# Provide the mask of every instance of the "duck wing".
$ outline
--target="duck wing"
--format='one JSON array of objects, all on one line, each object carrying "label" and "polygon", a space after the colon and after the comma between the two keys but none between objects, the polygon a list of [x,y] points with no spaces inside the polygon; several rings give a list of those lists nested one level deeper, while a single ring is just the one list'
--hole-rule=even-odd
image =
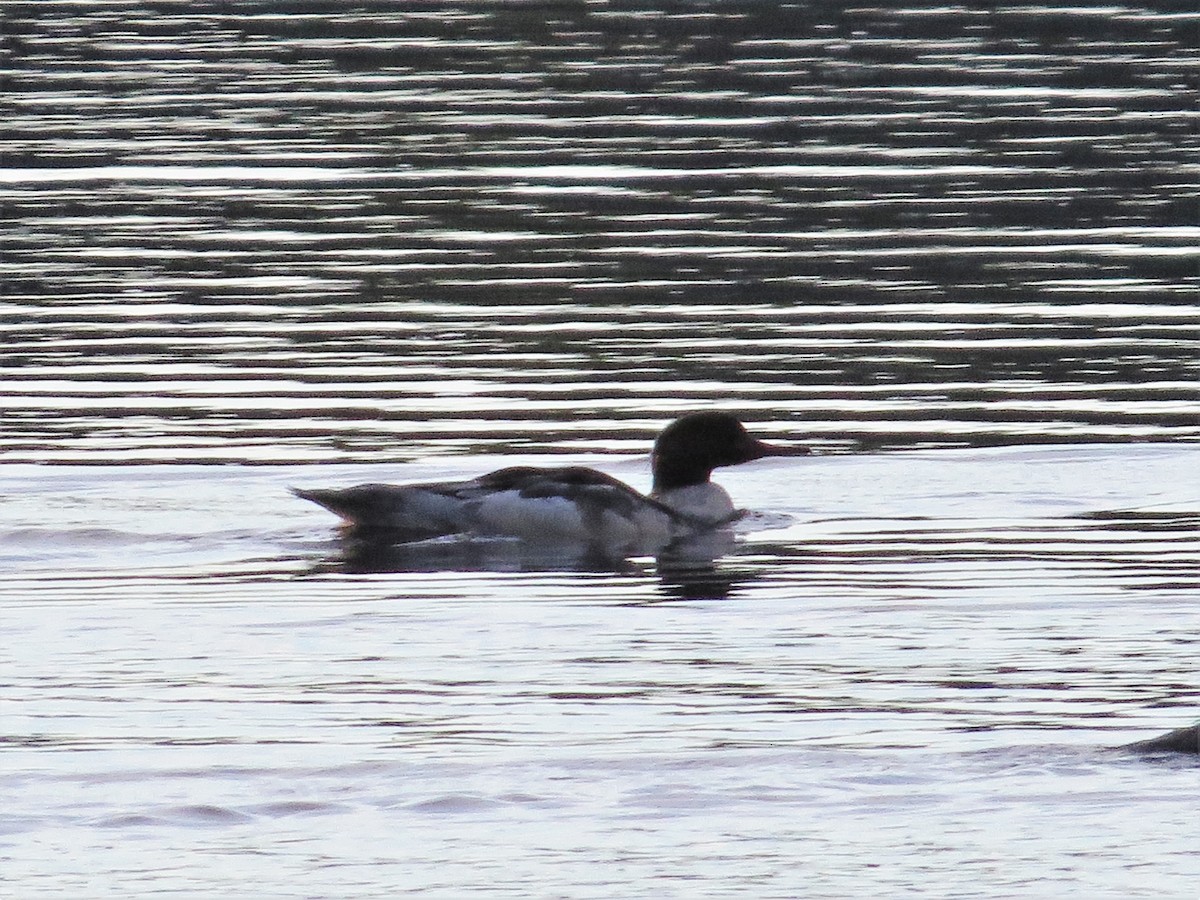
[{"label": "duck wing", "polygon": [[296,495],[325,507],[358,529],[387,529],[398,540],[414,540],[465,532],[519,536],[531,538],[595,541],[643,539],[648,535],[666,534],[694,524],[665,504],[645,496],[615,478],[587,467],[546,468],[518,466],[497,470],[470,481],[405,485],[369,484],[338,490],[292,490]]},{"label": "duck wing", "polygon": [[564,467],[552,468],[512,467],[491,473],[476,480],[478,494],[475,508],[480,530],[543,539],[548,537],[598,543],[646,542],[659,543],[683,528],[691,527],[692,523],[669,506],[644,495],[613,477],[587,467]]},{"label": "duck wing", "polygon": [[594,469],[579,466],[547,468],[518,466],[495,471],[466,484],[478,485],[485,490],[514,491],[521,497],[529,500],[559,498],[583,505],[601,505],[621,514],[628,515],[641,508],[652,508],[673,517],[678,514],[671,507],[643,494],[616,478]]}]

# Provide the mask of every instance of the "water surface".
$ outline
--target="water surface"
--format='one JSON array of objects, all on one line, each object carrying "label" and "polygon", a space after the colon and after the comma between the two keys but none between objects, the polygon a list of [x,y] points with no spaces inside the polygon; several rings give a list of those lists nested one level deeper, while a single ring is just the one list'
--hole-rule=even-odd
[{"label": "water surface", "polygon": [[11,91],[0,191],[6,217],[0,459],[51,462],[411,460],[431,452],[564,451],[648,440],[664,418],[693,407],[725,403],[777,429],[787,421],[831,447],[858,448],[1196,439],[1198,399],[1196,17],[1170,6],[982,9],[750,4],[727,8],[630,4],[309,5],[285,15],[273,7],[114,3],[11,4],[1,62]]},{"label": "water surface", "polygon": [[[266,896],[383,896],[403,890],[446,896],[470,889],[516,895],[651,895],[685,877],[707,895],[842,896],[860,891],[1027,896],[1055,863],[1054,887],[1082,886],[1102,896],[1166,895],[1195,875],[1195,763],[1145,760],[1107,749],[1194,720],[1200,489],[1196,451],[1164,445],[890,453],[758,462],[723,479],[755,512],[722,558],[686,569],[639,557],[614,565],[549,566],[515,552],[401,554],[389,567],[348,564],[325,513],[285,494],[287,483],[372,478],[381,467],[7,467],[0,486],[9,513],[0,540],[7,676],[5,870],[35,897],[100,885],[182,893],[235,894],[251,876]],[[466,473],[470,457],[388,468],[399,479]],[[645,458],[581,456],[620,476],[643,482]]]},{"label": "water surface", "polygon": [[[0,139],[0,669],[1,878],[22,897],[182,895],[287,897],[502,896],[1192,896],[1197,875],[1194,760],[1146,760],[1110,748],[1195,721],[1200,533],[1195,12],[1174,5],[832,8],[829,4],[304,3],[6,2],[0,48],[5,107]],[[648,441],[682,410],[735,409],[764,437],[803,437],[816,456],[757,462],[722,476],[749,516],[710,560],[616,559],[456,540],[370,553],[338,543],[329,515],[288,495],[287,487],[466,477],[506,464],[582,462],[646,488]]]}]

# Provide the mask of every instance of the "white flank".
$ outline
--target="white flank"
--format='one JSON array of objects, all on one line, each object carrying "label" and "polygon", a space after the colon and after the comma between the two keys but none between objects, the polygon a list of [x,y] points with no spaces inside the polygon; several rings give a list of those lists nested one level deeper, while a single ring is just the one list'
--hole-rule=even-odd
[{"label": "white flank", "polygon": [[463,503],[460,499],[416,486],[403,486],[394,489],[397,502],[391,504],[391,515],[386,523],[389,527],[420,529],[426,528],[437,529],[444,528],[448,531],[460,530],[466,526]]},{"label": "white flank", "polygon": [[494,533],[531,539],[555,539],[588,540],[596,537],[587,533],[581,513],[573,502],[562,497],[528,498],[513,490],[491,494],[482,500],[477,509],[477,518],[482,529]]}]

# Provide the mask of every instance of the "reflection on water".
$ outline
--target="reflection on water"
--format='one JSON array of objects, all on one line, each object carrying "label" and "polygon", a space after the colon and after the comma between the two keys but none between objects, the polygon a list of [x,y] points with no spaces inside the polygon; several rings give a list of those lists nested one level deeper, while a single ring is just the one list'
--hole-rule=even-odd
[{"label": "reflection on water", "polygon": [[[558,571],[598,572],[641,571],[645,567],[631,561],[631,556],[641,556],[627,547],[555,538],[553,534],[541,542],[528,539],[460,534],[414,541],[398,539],[390,530],[346,531],[340,537],[338,551],[320,564],[315,571],[337,571],[359,573],[457,571],[522,571],[535,572]],[[681,539],[660,550],[655,558],[658,569],[686,577],[688,572],[709,570],[717,559],[731,552],[735,546],[735,537],[731,529],[718,529]]]},{"label": "reflection on water", "polygon": [[1093,10],[1044,6],[1005,10],[769,4],[707,9],[629,5],[431,7],[368,3],[335,12],[214,11],[71,4],[9,4],[0,62],[11,90],[0,191],[6,217],[0,458],[21,462],[410,460],[432,452],[622,450],[683,410],[723,403],[773,428],[806,431],[833,449],[1197,437],[1197,140],[1193,117],[1194,18],[1147,5]]},{"label": "reflection on water", "polygon": [[454,571],[474,572],[553,572],[557,571],[598,572],[640,571],[642,567],[633,564],[621,553],[606,553],[603,546],[571,542],[535,544],[520,539],[455,536],[410,542],[396,542],[384,534],[344,537],[338,552],[318,565],[313,573],[333,571],[351,574]]},{"label": "reflection on water", "polygon": [[730,598],[757,576],[724,559],[738,547],[732,530],[725,529],[697,535],[671,545],[654,557],[631,557],[617,548],[591,543],[559,541],[531,544],[528,540],[461,535],[411,542],[396,542],[386,533],[342,535],[337,551],[313,565],[308,574],[318,576],[330,573],[361,574],[460,572],[519,572],[534,573],[562,572],[627,574],[656,587],[652,598],[635,602],[656,602],[660,599],[697,600]]}]

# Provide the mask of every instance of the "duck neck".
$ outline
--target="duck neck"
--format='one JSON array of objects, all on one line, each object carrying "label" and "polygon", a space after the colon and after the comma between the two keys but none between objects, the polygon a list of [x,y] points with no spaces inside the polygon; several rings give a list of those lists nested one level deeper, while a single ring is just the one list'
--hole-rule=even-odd
[{"label": "duck neck", "polygon": [[655,454],[652,458],[652,494],[657,495],[684,488],[708,484],[712,469],[691,459],[683,459],[676,457],[665,457]]}]

